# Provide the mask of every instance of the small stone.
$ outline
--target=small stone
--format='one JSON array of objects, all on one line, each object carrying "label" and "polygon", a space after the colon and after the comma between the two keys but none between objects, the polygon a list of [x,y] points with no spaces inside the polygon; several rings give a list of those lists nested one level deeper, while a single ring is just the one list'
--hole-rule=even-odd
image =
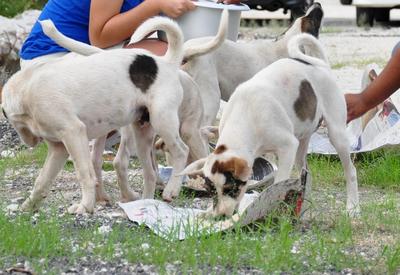
[{"label": "small stone", "polygon": [[11,199],[11,203],[15,203],[22,202],[24,199],[24,197],[17,197],[13,199]]},{"label": "small stone", "polygon": [[13,204],[9,204],[6,208],[7,212],[12,213],[17,211],[19,207],[19,204],[11,203]]}]

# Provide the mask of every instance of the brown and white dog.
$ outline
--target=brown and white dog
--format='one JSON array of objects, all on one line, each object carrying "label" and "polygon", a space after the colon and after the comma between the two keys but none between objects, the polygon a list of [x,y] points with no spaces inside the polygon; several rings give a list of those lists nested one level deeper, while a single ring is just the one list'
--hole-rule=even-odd
[{"label": "brown and white dog", "polygon": [[[89,56],[77,56],[73,58],[65,58],[44,64],[33,65],[14,74],[4,86],[2,97],[2,107],[10,122],[26,145],[34,146],[43,138],[48,145],[48,156],[29,197],[22,205],[22,210],[35,209],[47,194],[49,187],[64,164],[69,155],[71,155],[82,190],[82,200],[68,209],[69,213],[78,213],[93,212],[95,204],[95,173],[90,157],[88,140],[104,136],[111,131],[132,123],[137,140],[143,141],[140,145],[148,152],[144,147],[153,147],[151,139],[156,133],[165,141],[172,156],[173,166],[173,173],[168,184],[180,186],[182,179],[177,173],[184,169],[188,155],[188,148],[179,135],[179,108],[184,97],[179,72],[183,57],[183,36],[178,25],[168,18],[158,17],[147,21],[136,30],[134,37],[139,39],[145,36],[154,24],[167,33],[169,46],[165,56],[160,57],[140,49],[120,49],[105,51]],[[155,180],[145,183],[150,193],[154,193]],[[141,161],[152,166],[151,161]],[[152,159],[149,154],[143,158]]]},{"label": "brown and white dog", "polygon": [[[350,147],[346,135],[346,107],[344,97],[336,84],[323,50],[318,40],[309,34],[301,34],[289,40],[288,49],[290,58],[286,58],[275,62],[258,73],[252,78],[238,87],[224,109],[219,128],[220,135],[216,149],[211,155],[188,166],[181,174],[204,175],[207,189],[216,188],[217,202],[212,211],[211,216],[222,215],[231,216],[238,205],[246,190],[247,182],[251,175],[251,168],[256,157],[269,153],[275,153],[278,158],[278,169],[275,179],[275,183],[289,178],[294,164],[300,169],[305,166],[308,145],[311,135],[317,128],[322,118],[326,123],[329,133],[330,140],[336,149],[343,165],[347,184],[347,209],[350,214],[356,214],[359,210],[359,203],[356,170],[350,159]],[[301,49],[307,49],[317,57],[304,54]]]}]

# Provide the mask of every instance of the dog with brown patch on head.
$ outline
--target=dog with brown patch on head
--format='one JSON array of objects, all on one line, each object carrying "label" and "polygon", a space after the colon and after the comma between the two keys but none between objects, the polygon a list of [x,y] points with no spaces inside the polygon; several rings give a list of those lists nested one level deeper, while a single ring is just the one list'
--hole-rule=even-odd
[{"label": "dog with brown patch on head", "polygon": [[[209,190],[214,188],[218,198],[210,215],[215,216],[222,215],[231,216],[239,204],[251,175],[251,168],[256,158],[268,153],[274,153],[278,158],[278,169],[274,182],[279,182],[289,178],[294,164],[300,170],[306,166],[306,158],[309,140],[323,117],[328,129],[330,141],[336,149],[342,163],[345,172],[347,195],[347,212],[352,215],[359,213],[359,202],[356,170],[350,158],[350,144],[346,137],[346,107],[344,97],[337,85],[329,66],[323,49],[318,40],[309,34],[301,34],[292,38],[288,44],[289,57],[275,62],[262,70],[248,81],[240,85],[233,94],[224,109],[220,123],[219,130],[220,134],[215,151],[208,157],[195,162],[187,167],[181,174],[202,174]],[[304,48],[314,53],[314,57],[303,53]]]},{"label": "dog with brown patch on head", "polygon": [[[291,26],[281,35],[274,41],[265,39],[248,42],[239,43],[227,40],[217,49],[206,55],[199,56],[188,52],[184,57],[186,63],[181,67],[192,76],[200,88],[205,116],[202,125],[205,126],[213,125],[219,109],[220,104],[220,100],[228,101],[234,92],[238,85],[248,80],[261,70],[272,63],[282,58],[288,57],[288,42],[295,35],[303,33],[308,33],[316,37],[318,37],[323,15],[323,11],[320,3],[314,3],[307,11],[305,15],[295,20]],[[189,47],[208,40],[211,38],[196,38],[185,42],[185,46]]]}]

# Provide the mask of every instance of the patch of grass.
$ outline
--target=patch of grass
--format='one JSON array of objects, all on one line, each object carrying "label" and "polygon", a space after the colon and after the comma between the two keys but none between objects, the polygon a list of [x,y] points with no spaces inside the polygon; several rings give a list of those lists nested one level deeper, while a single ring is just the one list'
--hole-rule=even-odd
[{"label": "patch of grass", "polygon": [[[400,190],[400,164],[400,152],[396,150],[384,149],[373,152],[362,153],[356,155],[355,164],[357,171],[359,185],[372,186]],[[308,157],[308,161],[313,177],[313,181],[319,185],[332,185],[343,184],[345,182],[342,165],[337,155],[311,155]]]},{"label": "patch of grass", "polygon": [[13,17],[18,14],[28,9],[42,9],[43,7],[47,2],[47,0],[11,0],[13,1],[7,0],[0,0],[0,15],[7,17]]},{"label": "patch of grass", "polygon": [[[336,215],[330,221],[322,223],[319,219],[312,220],[303,232],[300,224],[292,224],[292,217],[286,215],[272,217],[252,228],[236,228],[225,233],[218,233],[208,236],[196,234],[183,241],[168,241],[157,236],[142,226],[131,227],[126,223],[114,223],[111,231],[107,234],[98,233],[99,224],[93,222],[81,227],[74,216],[59,216],[54,210],[49,213],[41,213],[35,216],[22,215],[12,218],[7,216],[0,209],[0,270],[5,268],[4,263],[15,264],[18,259],[28,259],[39,273],[46,271],[56,274],[62,266],[43,265],[65,258],[68,266],[74,266],[83,256],[110,262],[114,262],[123,259],[133,264],[138,263],[154,265],[158,267],[160,272],[164,272],[167,264],[179,265],[183,272],[201,272],[205,269],[217,266],[223,267],[227,273],[240,269],[253,268],[266,273],[277,272],[288,272],[292,274],[308,273],[313,271],[338,273],[348,269],[360,273],[395,273],[400,266],[399,243],[393,246],[390,242],[373,244],[378,251],[378,257],[370,259],[361,256],[358,248],[366,235],[385,234],[392,232],[396,237],[400,222],[398,200],[387,200],[375,208],[371,202],[364,207],[362,217],[355,223],[345,215]],[[389,228],[381,225],[390,218],[394,227]],[[382,208],[388,207],[388,211],[382,212]]]},{"label": "patch of grass", "polygon": [[45,160],[47,153],[47,146],[43,143],[32,149],[22,149],[13,157],[4,158],[0,158],[0,179],[7,170],[17,170],[22,167],[34,164],[37,164],[38,166],[42,166]]},{"label": "patch of grass", "polygon": [[367,59],[362,59],[346,61],[343,61],[331,64],[331,68],[334,69],[340,69],[346,67],[355,67],[361,69],[365,68],[368,64],[375,63],[382,67],[386,65],[387,61],[386,59],[380,58],[365,58]]},{"label": "patch of grass", "polygon": [[[47,154],[47,145],[44,143],[40,143],[37,147],[30,149],[26,149],[22,148],[19,152],[16,153],[15,157],[0,158],[0,178],[3,176],[6,170],[12,170],[16,171],[24,166],[28,166],[33,164],[39,166],[37,167],[42,167],[45,161]],[[112,162],[103,162],[103,171],[112,171],[114,170]],[[65,163],[64,169],[71,172],[74,171],[73,161],[69,160]],[[140,168],[141,164],[137,158],[130,161],[130,168]],[[166,165],[165,158],[160,158],[159,162]]]}]

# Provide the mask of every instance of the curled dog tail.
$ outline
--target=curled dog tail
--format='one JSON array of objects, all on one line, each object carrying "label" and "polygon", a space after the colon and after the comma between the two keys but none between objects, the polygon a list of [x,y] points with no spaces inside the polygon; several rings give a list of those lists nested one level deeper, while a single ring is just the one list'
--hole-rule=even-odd
[{"label": "curled dog tail", "polygon": [[304,33],[295,36],[291,38],[288,44],[288,53],[290,58],[298,59],[311,64],[311,65],[318,66],[329,67],[329,63],[324,50],[320,42],[316,38],[308,34]]},{"label": "curled dog tail", "polygon": [[177,23],[170,19],[165,17],[154,17],[147,20],[140,25],[133,34],[130,40],[130,43],[134,43],[138,42],[143,39],[148,35],[153,32],[159,30],[165,32],[167,37],[168,43],[168,48],[166,53],[163,57],[166,61],[176,63],[179,65],[181,64],[183,57],[183,35],[181,30]]},{"label": "curled dog tail", "polygon": [[52,21],[48,19],[48,20],[39,21],[42,27],[44,33],[60,46],[68,50],[82,55],[87,56],[104,51],[97,47],[89,45],[85,43],[77,41],[66,36],[59,32]]},{"label": "curled dog tail", "polygon": [[196,57],[209,53],[216,49],[225,41],[227,34],[229,22],[229,13],[227,9],[224,9],[221,15],[219,27],[217,34],[210,40],[206,43],[198,45],[192,45],[188,46],[185,42],[184,49],[184,60],[189,60]]}]

